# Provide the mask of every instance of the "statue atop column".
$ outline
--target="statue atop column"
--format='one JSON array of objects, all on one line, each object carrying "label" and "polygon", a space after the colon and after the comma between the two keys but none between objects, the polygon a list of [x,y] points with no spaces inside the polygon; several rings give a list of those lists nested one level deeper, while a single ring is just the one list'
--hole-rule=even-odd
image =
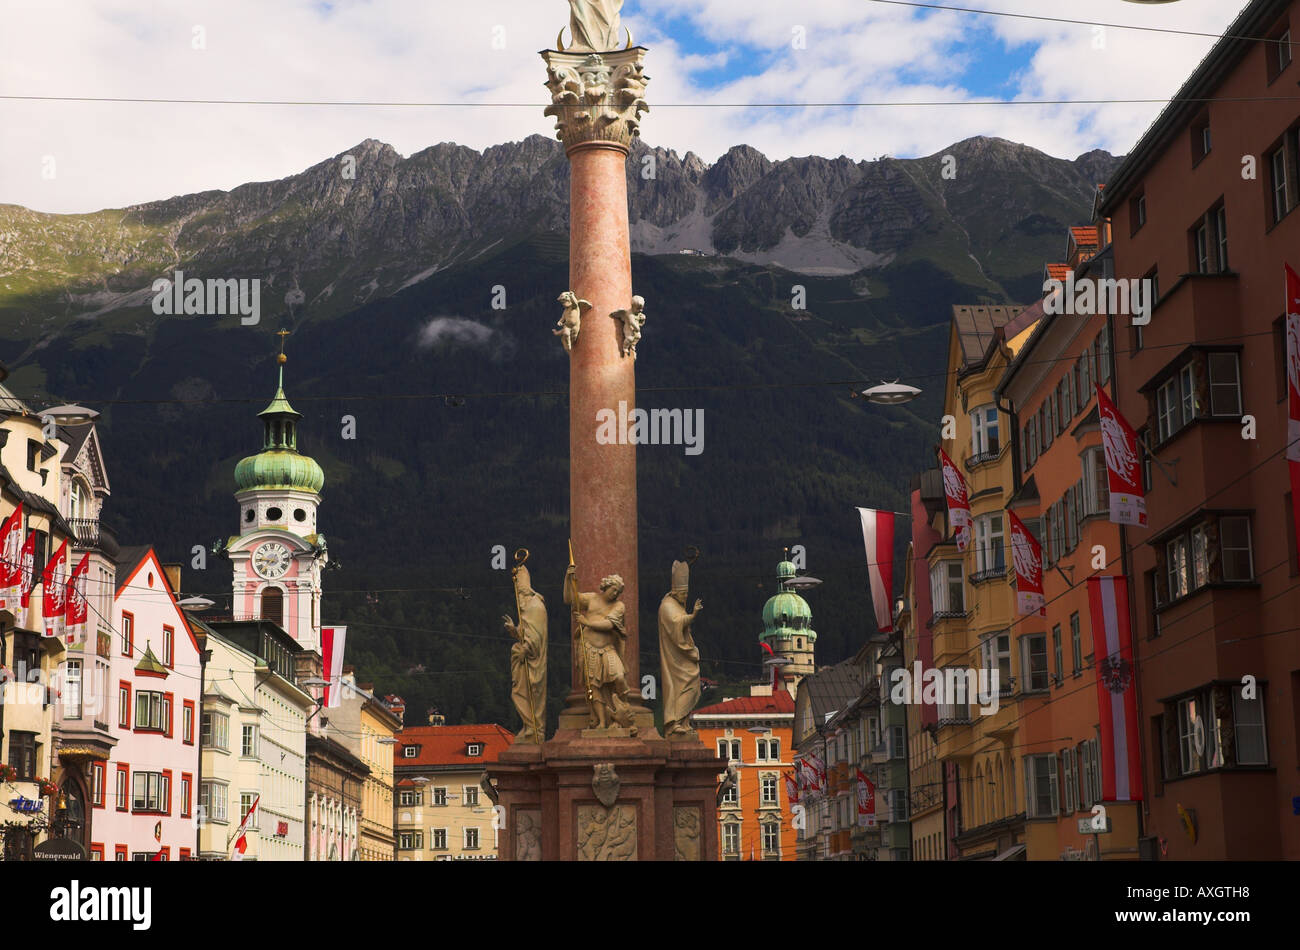
[{"label": "statue atop column", "polygon": [[524,564],[529,554],[522,547],[515,555],[516,564],[512,569],[519,620],[516,625],[508,616],[503,618],[505,630],[516,640],[511,649],[512,699],[522,721],[522,727],[515,737],[519,742],[537,744],[544,742],[545,726],[548,620],[544,600],[531,586],[530,574]]},{"label": "statue atop column", "polygon": [[699,653],[691,634],[691,628],[702,607],[702,601],[697,599],[691,612],[686,611],[689,577],[689,563],[682,561],[673,561],[671,588],[662,600],[658,615],[662,684],[664,732],[666,738],[689,738],[694,736],[687,719],[698,703],[701,694]]},{"label": "statue atop column", "polygon": [[581,593],[577,592],[576,567],[571,562],[566,575],[564,601],[572,607],[579,644],[579,656],[592,728],[606,729],[614,726],[628,728],[634,737],[637,733],[627,699],[629,692],[622,652],[625,635],[625,604],[618,600],[624,588],[623,578],[617,574],[602,577],[599,592]]},{"label": "statue atop column", "polygon": [[605,52],[617,49],[621,24],[620,15],[624,0],[569,0],[571,9],[570,20],[571,45],[566,49],[574,51]]}]

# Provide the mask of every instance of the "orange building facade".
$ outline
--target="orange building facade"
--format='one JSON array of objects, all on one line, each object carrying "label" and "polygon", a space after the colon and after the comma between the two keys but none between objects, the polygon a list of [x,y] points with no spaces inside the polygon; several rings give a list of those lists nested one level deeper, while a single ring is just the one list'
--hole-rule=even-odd
[{"label": "orange building facade", "polygon": [[726,794],[718,808],[719,854],[723,860],[796,860],[796,835],[791,820],[791,808],[786,789],[785,774],[792,773],[794,702],[786,688],[766,685],[751,687],[751,696],[733,698],[696,710],[690,717],[702,743],[736,766],[738,785]]}]

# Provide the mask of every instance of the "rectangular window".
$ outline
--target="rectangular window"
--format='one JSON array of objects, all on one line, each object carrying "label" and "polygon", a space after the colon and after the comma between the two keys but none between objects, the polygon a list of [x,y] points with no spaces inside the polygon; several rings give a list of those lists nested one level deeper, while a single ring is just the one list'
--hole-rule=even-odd
[{"label": "rectangular window", "polygon": [[223,783],[217,782],[203,782],[200,786],[199,805],[204,815],[210,820],[224,822],[228,821],[227,806],[228,787]]},{"label": "rectangular window", "polygon": [[464,829],[464,848],[467,850],[475,850],[480,847],[479,840],[479,829],[476,827],[468,827]]},{"label": "rectangular window", "polygon": [[976,562],[977,573],[982,574],[986,572],[1005,573],[1006,567],[1005,561],[1003,516],[999,514],[980,515],[975,520]]},{"label": "rectangular window", "polygon": [[463,801],[465,806],[477,806],[479,802],[479,788],[476,786],[463,786],[463,793],[464,797]]},{"label": "rectangular window", "polygon": [[1216,248],[1217,268],[1218,272],[1226,272],[1229,268],[1228,241],[1226,223],[1226,207],[1220,206],[1213,214],[1214,227],[1217,244]]},{"label": "rectangular window", "polygon": [[1085,515],[1109,514],[1109,478],[1103,448],[1098,447],[1087,450],[1082,457],[1085,506]]},{"label": "rectangular window", "polygon": [[65,665],[65,687],[62,698],[63,718],[73,720],[80,719],[82,715],[82,661],[78,659],[69,659]]},{"label": "rectangular window", "polygon": [[1131,233],[1136,233],[1139,229],[1145,225],[1147,218],[1147,212],[1145,195],[1141,192],[1129,200],[1129,207],[1130,227]]},{"label": "rectangular window", "polygon": [[1205,710],[1201,697],[1197,696],[1179,701],[1177,705],[1178,725],[1179,761],[1181,774],[1186,775],[1201,771],[1205,768],[1207,739],[1209,730],[1205,728]]},{"label": "rectangular window", "polygon": [[174,667],[174,649],[175,633],[173,628],[169,626],[163,626],[163,656],[162,661],[164,665],[170,668]]},{"label": "rectangular window", "polygon": [[121,623],[121,650],[123,656],[132,656],[134,649],[134,618],[132,614],[127,612],[123,612]]},{"label": "rectangular window", "polygon": [[1026,804],[1027,818],[1047,818],[1056,816],[1060,809],[1058,791],[1058,772],[1056,755],[1051,754],[1041,754],[1024,756],[1024,769],[1026,789]]},{"label": "rectangular window", "polygon": [[1261,698],[1257,695],[1250,699],[1243,698],[1241,689],[1232,689],[1236,764],[1241,765],[1268,765],[1267,741],[1263,707]]},{"label": "rectangular window", "polygon": [[1048,394],[1045,406],[1044,427],[1044,452],[1050,448],[1058,431],[1057,424],[1057,415],[1056,396],[1053,392]]},{"label": "rectangular window", "polygon": [[1277,73],[1279,74],[1289,66],[1292,60],[1291,35],[1289,28],[1277,39],[1276,58],[1275,58]]},{"label": "rectangular window", "polygon": [[999,690],[1006,691],[1010,689],[1012,678],[1010,637],[1009,632],[987,636],[980,641],[981,667],[992,672],[996,671]]},{"label": "rectangular window", "polygon": [[258,744],[257,729],[255,725],[251,724],[241,724],[241,756],[255,759],[258,755]]},{"label": "rectangular window", "polygon": [[1166,543],[1167,588],[1170,599],[1174,600],[1186,596],[1190,590],[1190,577],[1187,538],[1179,536]]},{"label": "rectangular window", "polygon": [[399,793],[399,805],[404,806],[415,806],[420,804],[420,792],[411,790],[404,790]]},{"label": "rectangular window", "polygon": [[1021,637],[1023,691],[1028,692],[1046,692],[1050,686],[1047,652],[1047,634],[1029,634]]},{"label": "rectangular window", "polygon": [[1289,168],[1288,143],[1285,143],[1270,155],[1271,186],[1274,223],[1280,222],[1293,207],[1293,185],[1290,178]]},{"label": "rectangular window", "polygon": [[1222,516],[1219,520],[1219,537],[1223,579],[1227,581],[1249,581],[1254,579],[1250,523],[1249,518],[1245,516]]},{"label": "rectangular window", "polygon": [[419,850],[423,848],[423,832],[399,832],[398,841],[399,850]]},{"label": "rectangular window", "polygon": [[138,730],[164,732],[167,726],[167,710],[164,703],[164,693],[155,691],[137,691],[135,697],[135,717],[134,728]]},{"label": "rectangular window", "polygon": [[1239,417],[1241,413],[1241,385],[1237,353],[1225,352],[1223,353],[1210,353],[1207,357],[1210,394],[1210,409],[1213,416]]},{"label": "rectangular window", "polygon": [[17,770],[17,781],[31,781],[36,778],[38,770],[37,754],[38,746],[36,733],[30,732],[10,731],[9,736],[10,748],[8,764]]},{"label": "rectangular window", "polygon": [[447,805],[447,789],[444,787],[437,787],[432,790],[432,798],[431,802],[433,806],[441,807]]},{"label": "rectangular window", "polygon": [[181,817],[190,817],[191,813],[192,789],[193,780],[190,773],[182,773],[181,782]]},{"label": "rectangular window", "polygon": [[125,765],[118,765],[115,778],[115,809],[119,811],[126,811],[129,805],[128,796],[129,766]]},{"label": "rectangular window", "polygon": [[106,763],[102,761],[92,762],[92,807],[105,807],[105,781]]},{"label": "rectangular window", "polygon": [[931,571],[931,583],[932,605],[935,613],[960,614],[965,612],[964,599],[964,581],[961,561],[946,561],[935,564]]},{"label": "rectangular window", "polygon": [[760,804],[765,805],[778,805],[777,777],[773,775],[763,775],[760,780]]},{"label": "rectangular window", "polygon": [[125,729],[129,729],[131,725],[131,687],[129,683],[120,681],[118,698],[119,700],[119,726]]},{"label": "rectangular window", "polygon": [[1190,535],[1191,545],[1191,576],[1190,589],[1195,590],[1205,585],[1209,580],[1209,546],[1207,533],[1204,525],[1199,525],[1192,530]]},{"label": "rectangular window", "polygon": [[431,830],[432,850],[447,850],[447,828],[437,828]]},{"label": "rectangular window", "polygon": [[1069,622],[1071,637],[1071,641],[1073,668],[1073,672],[1076,676],[1081,674],[1083,667],[1083,661],[1080,614],[1076,612],[1070,615]]},{"label": "rectangular window", "polygon": [[765,855],[777,855],[780,851],[780,834],[779,836],[780,825],[772,822],[762,824],[762,848]]},{"label": "rectangular window", "polygon": [[978,408],[970,413],[972,429],[972,459],[976,460],[997,455],[1000,450],[998,415],[995,405]]},{"label": "rectangular window", "polygon": [[201,743],[204,748],[211,748],[228,751],[228,734],[229,718],[226,714],[204,712],[202,716],[201,725]]},{"label": "rectangular window", "polygon": [[195,710],[193,701],[185,700],[183,703],[183,733],[182,737],[185,744],[193,744],[193,736],[194,714]]},{"label": "rectangular window", "polygon": [[137,771],[132,776],[132,810],[136,812],[149,812],[154,813],[163,811],[165,799],[164,788],[164,775],[160,772]]},{"label": "rectangular window", "polygon": [[724,854],[731,855],[735,855],[739,853],[739,825],[734,823],[727,823],[723,825],[723,848]]},{"label": "rectangular window", "polygon": [[258,826],[258,814],[253,811],[253,805],[257,798],[257,792],[240,792],[240,806],[239,818],[241,825],[248,818],[252,811],[252,817],[248,824],[248,828],[256,830]]}]

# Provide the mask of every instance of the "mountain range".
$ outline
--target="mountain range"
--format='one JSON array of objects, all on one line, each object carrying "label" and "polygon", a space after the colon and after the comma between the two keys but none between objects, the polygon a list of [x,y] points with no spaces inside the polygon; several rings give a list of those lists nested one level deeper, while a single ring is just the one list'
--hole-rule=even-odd
[{"label": "mountain range", "polygon": [[[568,508],[566,358],[550,331],[567,274],[567,165],[559,143],[535,136],[481,151],[441,143],[405,158],[373,139],[288,178],[80,215],[52,215],[0,204],[0,359],[12,372],[7,384],[31,404],[79,403],[98,410],[113,492],[105,509],[125,543],[153,542],[164,560],[184,561],[186,591],[229,596],[229,568],[217,557],[196,571],[190,551],[236,531],[233,465],[261,446],[256,414],[275,392],[275,330],[290,329],[285,389],[304,418],[300,446],[325,468],[321,524],[339,568],[327,574],[325,618],[352,628],[349,651],[362,679],[406,698],[415,718],[435,704],[453,721],[496,720],[512,726],[502,614],[513,608],[509,574],[492,568],[492,548],[526,546],[556,632],[566,628],[560,595]],[[655,669],[654,613],[672,561],[690,543],[704,550],[691,583],[707,607],[696,629],[708,676],[723,683],[758,676],[759,613],[785,546],[801,544],[822,587],[809,594],[822,662],[849,656],[873,629],[855,504],[903,510],[910,474],[930,463],[942,403],[948,324],[953,303],[1026,303],[1040,296],[1043,265],[1064,256],[1066,227],[1089,220],[1092,194],[1119,161],[1103,151],[1064,161],[998,138],[971,138],[929,157],[860,162],[811,156],[774,161],[741,144],[712,164],[638,142],[627,164],[634,284],[649,314],[638,359],[638,405],[705,410],[705,452],[650,445],[639,450],[643,668]],[[180,270],[188,277],[261,280],[261,322],[245,327],[238,317],[156,315],[152,282]],[[912,381],[924,394],[906,407],[881,408],[849,395],[880,378]],[[553,632],[552,695],[562,696],[564,637]]]}]

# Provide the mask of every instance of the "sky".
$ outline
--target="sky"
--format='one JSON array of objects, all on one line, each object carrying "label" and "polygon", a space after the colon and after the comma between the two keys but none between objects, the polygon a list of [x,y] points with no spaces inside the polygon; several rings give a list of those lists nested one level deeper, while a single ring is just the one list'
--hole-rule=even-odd
[{"label": "sky", "polygon": [[[538,50],[552,46],[569,13],[565,0],[45,0],[6,0],[5,29],[0,35],[0,96],[274,100],[440,104],[347,106],[41,101],[0,97],[0,202],[56,213],[85,212],[286,177],[373,137],[407,155],[446,140],[478,149],[535,134],[554,135]],[[1215,41],[1211,38],[919,8],[869,0],[625,0],[623,22],[647,53],[649,113],[641,118],[644,141],[712,162],[734,145],[749,144],[773,159],[812,154],[867,159],[929,155],[972,135],[1000,136],[1067,159],[1096,148],[1124,154],[1160,111],[1159,104],[1034,105],[1000,101],[1160,99],[1171,96]],[[1154,5],[1123,0],[921,0],[967,8],[1221,34],[1245,5],[1244,0],[1182,0]]]}]

